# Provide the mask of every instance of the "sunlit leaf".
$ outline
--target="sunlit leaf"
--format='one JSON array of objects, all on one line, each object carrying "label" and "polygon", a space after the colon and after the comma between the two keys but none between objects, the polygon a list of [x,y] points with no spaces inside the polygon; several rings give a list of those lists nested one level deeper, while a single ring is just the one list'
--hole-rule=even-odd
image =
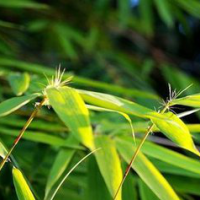
[{"label": "sunlit leaf", "polygon": [[20,97],[15,97],[7,100],[0,103],[0,117],[7,115],[15,111],[23,106],[32,100],[41,95],[37,93],[38,94],[34,94]]},{"label": "sunlit leaf", "polygon": [[179,146],[192,152],[200,156],[199,152],[196,148],[193,142],[192,137],[187,127],[183,122],[183,121],[176,116],[176,115],[171,112],[169,112],[163,115],[168,116],[169,119],[171,119],[171,122],[158,119],[154,119],[152,120],[154,124],[158,127],[160,131],[164,134]]},{"label": "sunlit leaf", "polygon": [[23,174],[20,171],[20,170],[14,167],[13,166],[12,172],[13,176],[13,180],[14,184],[18,199],[21,200],[35,200],[35,199],[25,179],[24,178]]},{"label": "sunlit leaf", "polygon": [[7,154],[7,150],[6,149],[0,140],[0,157],[4,158]]},{"label": "sunlit leaf", "polygon": [[[155,144],[150,142],[146,141],[143,146],[141,150],[143,153],[147,155],[163,161],[164,162],[168,163],[171,165],[173,165],[184,169],[200,175],[200,161],[192,158],[187,157],[179,153],[166,148]],[[131,138],[129,138],[130,143],[131,142]]]},{"label": "sunlit leaf", "polygon": [[[172,188],[166,180],[162,175],[148,159],[140,152],[136,158],[135,162],[132,165],[132,167],[137,173],[140,177],[156,195],[162,200],[179,200],[179,198]],[[127,163],[129,163],[133,154],[135,150],[135,148],[132,143],[121,139],[116,139],[116,146],[120,153]]]},{"label": "sunlit leaf", "polygon": [[171,102],[171,105],[183,105],[191,107],[195,107],[199,108],[200,106],[200,94],[195,94],[193,95],[189,95],[185,97],[181,98],[175,99]]},{"label": "sunlit leaf", "polygon": [[[120,183],[122,179],[122,171],[119,158],[113,142],[109,137],[105,136],[97,136],[95,139],[95,145],[97,148],[101,148],[95,155],[100,171],[104,179],[110,193],[112,197],[114,196]],[[117,200],[121,200],[121,189],[118,195]]]},{"label": "sunlit leaf", "polygon": [[52,106],[55,111],[60,118],[71,131],[78,140],[91,149],[93,149],[94,148],[93,139],[92,129],[90,123],[88,110],[84,102],[79,94],[73,88],[67,87],[57,88],[51,88],[47,89],[47,96],[51,106]]},{"label": "sunlit leaf", "polygon": [[[191,172],[197,175],[198,173],[200,176],[200,161],[186,156],[179,153],[166,148],[153,143],[146,140],[141,149],[141,150],[145,155],[149,156],[170,164],[171,165],[178,167]],[[125,140],[130,143],[132,143],[132,138],[130,137],[122,136],[123,140]],[[137,144],[139,144],[141,140],[137,139],[136,140]]]},{"label": "sunlit leaf", "polygon": [[156,112],[150,109],[140,105],[134,102],[129,101],[112,95],[94,92],[82,90],[78,90],[78,91],[83,99],[88,103],[94,105],[104,108],[117,111],[128,114],[135,115],[139,117],[148,118],[152,118],[167,119],[167,118]]}]

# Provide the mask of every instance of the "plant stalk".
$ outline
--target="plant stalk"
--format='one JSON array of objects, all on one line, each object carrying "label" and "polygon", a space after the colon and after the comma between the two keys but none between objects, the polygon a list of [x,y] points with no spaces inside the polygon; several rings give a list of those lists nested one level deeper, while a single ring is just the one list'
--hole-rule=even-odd
[{"label": "plant stalk", "polygon": [[[152,132],[153,129],[155,125],[153,124],[150,126],[149,127],[143,137],[134,154],[132,157],[132,158],[128,166],[127,167],[122,180],[117,190],[113,199],[114,200],[116,200],[118,194],[128,174],[131,168],[131,167],[137,156],[140,151],[140,150],[148,136],[150,132]],[[169,101],[165,106],[160,113],[162,113],[162,114],[167,110],[169,106]]]},{"label": "plant stalk", "polygon": [[45,97],[34,110],[30,116],[26,123],[20,132],[18,136],[15,140],[12,147],[2,161],[0,165],[0,172],[1,170],[4,166],[7,160],[18,143],[22,137],[28,127],[37,114],[40,109],[44,104],[46,100],[46,97]]}]

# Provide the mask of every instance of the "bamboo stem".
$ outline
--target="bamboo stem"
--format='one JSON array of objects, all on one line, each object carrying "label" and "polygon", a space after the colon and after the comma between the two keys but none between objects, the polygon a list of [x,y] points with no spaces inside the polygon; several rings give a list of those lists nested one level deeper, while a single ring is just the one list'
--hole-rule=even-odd
[{"label": "bamboo stem", "polygon": [[[140,151],[140,150],[143,145],[149,134],[153,129],[155,125],[153,123],[147,130],[142,139],[135,152],[128,166],[127,167],[122,180],[117,190],[113,199],[114,200],[116,200],[118,194],[128,174],[131,168],[131,167],[137,156]],[[161,112],[162,114],[168,109],[169,105],[169,103],[167,103]]]},{"label": "bamboo stem", "polygon": [[30,116],[26,123],[20,132],[18,136],[15,140],[12,147],[2,161],[0,165],[0,172],[1,170],[5,164],[7,160],[18,143],[22,137],[28,127],[37,114],[39,110],[44,104],[46,100],[46,97],[45,97],[34,110]]}]

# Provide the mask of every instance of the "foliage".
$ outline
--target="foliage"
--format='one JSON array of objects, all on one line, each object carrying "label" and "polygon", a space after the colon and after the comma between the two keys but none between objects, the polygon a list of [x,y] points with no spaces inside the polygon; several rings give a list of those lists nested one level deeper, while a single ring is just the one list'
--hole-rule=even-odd
[{"label": "foliage", "polygon": [[[82,2],[68,1],[50,1],[46,4],[42,1],[30,0],[6,1],[0,0],[0,54],[0,157],[5,158],[13,143],[33,110],[37,110],[38,102],[44,100],[44,104],[29,126],[0,173],[0,199],[53,199],[66,199],[75,200],[112,199],[118,188],[132,156],[141,142],[144,135],[150,134],[130,167],[132,168],[117,196],[118,200],[140,199],[145,200],[161,199],[162,200],[177,199],[193,200],[199,198],[200,170],[199,154],[200,132],[199,115],[198,110],[200,106],[200,84],[197,78],[198,72],[184,67],[192,57],[188,49],[196,54],[195,32],[199,28],[195,26],[200,16],[200,1],[194,0],[189,2],[177,0],[147,0],[133,1],[123,0],[109,1],[99,0],[95,1],[87,0]],[[169,97],[160,108],[159,102],[168,95],[167,88],[168,82],[175,88],[185,91],[178,93],[170,91]],[[65,74],[61,72],[59,67],[55,75],[55,68],[60,62],[66,70]],[[147,133],[149,125],[153,134]],[[194,85],[185,90],[190,84]],[[70,169],[74,170],[69,176]],[[77,165],[81,160],[85,161]]]}]

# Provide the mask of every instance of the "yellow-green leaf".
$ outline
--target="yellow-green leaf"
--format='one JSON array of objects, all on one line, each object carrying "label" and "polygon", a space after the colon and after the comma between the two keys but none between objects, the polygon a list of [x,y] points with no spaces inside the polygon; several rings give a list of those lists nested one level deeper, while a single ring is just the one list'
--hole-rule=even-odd
[{"label": "yellow-green leaf", "polygon": [[30,78],[29,74],[25,72],[26,73],[20,74],[19,73],[11,74],[9,75],[8,78],[9,83],[14,93],[18,96],[22,95],[28,88],[30,83]]},{"label": "yellow-green leaf", "polygon": [[35,199],[26,181],[23,176],[23,175],[20,170],[14,167],[13,166],[12,172],[13,176],[13,180],[14,184],[18,199],[21,200],[35,200]]},{"label": "yellow-green leaf", "polygon": [[4,158],[7,154],[7,150],[6,149],[2,143],[0,139],[0,157]]},{"label": "yellow-green leaf", "polygon": [[176,104],[180,105],[183,105],[192,107],[196,107],[199,108],[200,106],[200,94],[198,93],[199,94],[189,95],[185,97],[172,100],[171,105],[178,105]]},{"label": "yellow-green leaf", "polygon": [[[118,156],[114,143],[108,136],[99,136],[95,138],[95,144],[96,148],[101,148],[95,155],[100,171],[104,179],[108,189],[113,198],[113,196],[114,196],[120,183],[122,179],[122,171],[119,157]],[[121,189],[118,195],[117,200],[121,200]]]},{"label": "yellow-green leaf", "polygon": [[72,88],[68,87],[54,88],[53,86],[52,88],[48,88],[46,91],[49,102],[57,114],[60,118],[70,130],[75,137],[86,146],[91,149],[95,148],[94,147],[94,144],[92,130],[90,123],[89,116],[89,112],[83,100],[76,90]]},{"label": "yellow-green leaf", "polygon": [[[137,173],[140,177],[156,195],[162,200],[179,200],[179,198],[167,181],[157,169],[146,157],[140,151],[134,162],[132,165],[132,167]],[[130,142],[117,138],[116,140],[116,144],[117,148],[124,159],[127,163],[129,163],[134,153],[135,149],[135,148],[132,142]]]},{"label": "yellow-green leaf", "polygon": [[153,123],[157,126],[160,131],[179,146],[192,152],[200,156],[199,152],[196,148],[193,141],[190,133],[187,127],[181,119],[171,112],[170,112],[163,114],[166,116],[170,119],[170,121],[166,121],[158,119],[152,119]]},{"label": "yellow-green leaf", "polygon": [[[141,150],[143,153],[147,155],[155,158],[162,161],[170,164],[171,165],[179,167],[186,170],[200,175],[200,161],[186,156],[179,153],[166,148],[155,144],[151,142],[146,141],[143,146]],[[130,143],[131,141],[131,139],[133,138],[129,138]]]},{"label": "yellow-green leaf", "polygon": [[37,94],[28,95],[20,97],[15,97],[2,102],[1,104],[0,102],[0,117],[5,116],[15,111],[23,106],[40,95],[39,93],[35,93]]},{"label": "yellow-green leaf", "polygon": [[84,100],[86,102],[90,104],[95,105],[100,107],[109,109],[128,114],[134,115],[139,117],[148,118],[157,118],[166,120],[166,117],[150,109],[140,105],[134,102],[129,101],[112,95],[94,92],[82,90],[77,90],[81,96]]}]

